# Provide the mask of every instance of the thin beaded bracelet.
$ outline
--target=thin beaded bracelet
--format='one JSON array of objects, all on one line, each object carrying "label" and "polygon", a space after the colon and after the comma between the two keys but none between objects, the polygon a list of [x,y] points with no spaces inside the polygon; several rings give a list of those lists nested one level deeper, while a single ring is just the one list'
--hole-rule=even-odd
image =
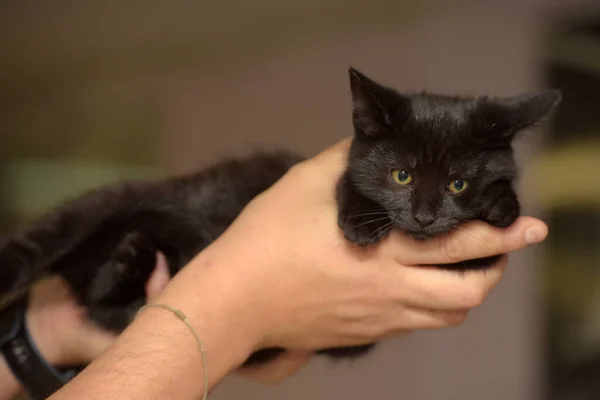
[{"label": "thin beaded bracelet", "polygon": [[187,325],[187,326],[193,335],[196,341],[202,357],[203,368],[204,382],[204,391],[203,395],[202,400],[207,400],[208,396],[208,366],[206,354],[204,346],[199,336],[187,317],[178,309],[172,307],[168,305],[159,303],[153,303],[142,306],[138,311],[137,314],[138,315],[147,308],[153,307],[166,309],[171,312]]}]

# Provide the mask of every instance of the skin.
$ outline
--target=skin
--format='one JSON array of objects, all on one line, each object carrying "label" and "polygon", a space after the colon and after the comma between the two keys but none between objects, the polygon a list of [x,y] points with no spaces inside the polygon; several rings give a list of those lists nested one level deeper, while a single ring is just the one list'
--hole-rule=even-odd
[{"label": "skin", "polygon": [[[546,224],[533,218],[521,217],[509,228],[502,230],[483,223],[471,223],[447,236],[419,242],[396,231],[374,247],[359,248],[345,240],[337,225],[337,211],[334,186],[344,167],[349,141],[345,140],[294,168],[275,185],[252,202],[226,232],[169,282],[160,275],[160,261],[148,287],[157,288],[148,291],[150,299],[182,309],[199,333],[207,351],[211,390],[228,374],[234,372],[262,382],[276,382],[296,372],[309,361],[312,350],[328,347],[366,344],[408,331],[449,327],[461,324],[471,309],[478,307],[501,279],[508,260],[504,257],[490,270],[455,274],[417,265],[446,263],[512,252],[543,240],[547,234]],[[201,358],[193,337],[184,324],[166,310],[150,308],[143,312],[106,351],[103,351],[115,338],[93,327],[85,333],[75,327],[89,324],[82,312],[60,316],[61,323],[70,328],[62,331],[49,326],[44,331],[48,339],[39,338],[39,343],[51,342],[65,358],[96,359],[84,371],[50,399],[104,399],[163,398],[198,399],[203,391]],[[240,370],[240,366],[252,352],[265,347],[284,347],[290,350],[268,365]],[[54,304],[68,304],[68,296]]]},{"label": "skin", "polygon": [[[57,277],[38,283],[32,290],[30,297],[30,305],[26,316],[28,325],[34,342],[45,359],[53,365],[60,366],[76,365],[89,362],[106,350],[116,338],[113,334],[100,329],[87,319],[85,310],[78,305],[67,284],[63,279]],[[147,301],[153,301],[164,288],[169,281],[168,269],[163,254],[158,254],[156,267],[146,287]],[[3,358],[0,358],[0,400],[10,400],[22,391],[18,382],[12,375]]]}]

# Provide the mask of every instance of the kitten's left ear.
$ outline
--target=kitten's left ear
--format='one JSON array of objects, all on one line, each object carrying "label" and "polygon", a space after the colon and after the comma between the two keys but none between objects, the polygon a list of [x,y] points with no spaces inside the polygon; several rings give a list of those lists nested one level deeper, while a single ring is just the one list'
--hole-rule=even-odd
[{"label": "kitten's left ear", "polygon": [[500,134],[508,140],[512,140],[517,133],[533,126],[555,111],[562,100],[562,95],[559,91],[553,90],[547,90],[515,96],[509,98],[497,99],[490,103],[485,104],[483,108],[484,118],[489,125],[492,131]]},{"label": "kitten's left ear", "polygon": [[383,135],[391,129],[396,121],[407,116],[409,112],[409,103],[401,94],[372,80],[357,70],[351,67],[349,71],[350,86],[352,95],[353,107],[353,122],[356,134],[365,137],[374,137]]}]

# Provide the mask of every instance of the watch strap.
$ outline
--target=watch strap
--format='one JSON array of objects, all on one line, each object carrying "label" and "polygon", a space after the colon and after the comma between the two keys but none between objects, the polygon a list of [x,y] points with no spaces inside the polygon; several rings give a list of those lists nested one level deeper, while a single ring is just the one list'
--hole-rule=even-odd
[{"label": "watch strap", "polygon": [[73,377],[74,373],[63,372],[50,365],[40,354],[29,333],[26,320],[27,300],[27,295],[0,311],[0,317],[2,329],[0,333],[0,350],[13,374],[24,388],[31,400],[45,399],[55,392]]}]

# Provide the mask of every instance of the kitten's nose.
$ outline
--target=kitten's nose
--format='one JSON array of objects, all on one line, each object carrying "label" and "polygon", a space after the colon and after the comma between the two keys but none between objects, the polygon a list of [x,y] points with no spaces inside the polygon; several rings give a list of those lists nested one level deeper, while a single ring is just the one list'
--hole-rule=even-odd
[{"label": "kitten's nose", "polygon": [[432,224],[436,219],[435,215],[434,215],[430,213],[426,213],[422,212],[424,213],[418,213],[414,215],[414,218],[422,229]]}]

